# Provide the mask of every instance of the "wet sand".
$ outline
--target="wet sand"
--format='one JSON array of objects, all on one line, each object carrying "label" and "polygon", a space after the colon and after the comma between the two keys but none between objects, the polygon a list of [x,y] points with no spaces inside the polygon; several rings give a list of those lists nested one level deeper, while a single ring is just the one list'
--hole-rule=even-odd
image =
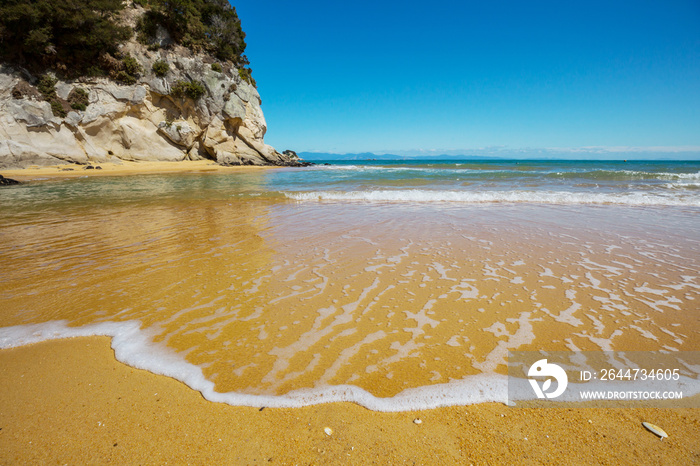
[{"label": "wet sand", "polygon": [[55,178],[74,178],[88,176],[109,176],[168,173],[204,172],[231,173],[241,171],[267,169],[276,167],[262,166],[222,166],[211,160],[169,162],[163,161],[145,161],[139,162],[123,161],[119,163],[91,163],[92,169],[87,169],[84,165],[71,164],[48,166],[33,166],[23,169],[16,169],[0,170],[0,174],[7,178],[14,179],[18,181],[31,181]]},{"label": "wet sand", "polygon": [[[544,209],[431,211],[424,208],[412,216],[397,210],[348,205],[302,205],[279,201],[162,199],[157,192],[137,201],[79,202],[66,195],[38,214],[23,208],[0,229],[6,273],[0,285],[1,327],[66,321],[72,326],[112,323],[126,327],[137,325],[159,346],[180,354],[188,363],[200,367],[217,392],[256,395],[282,395],[294,390],[343,385],[357,386],[377,397],[390,397],[408,389],[459,381],[478,374],[506,374],[507,351],[642,351],[647,350],[692,351],[698,348],[700,334],[695,313],[699,287],[689,271],[696,268],[697,247],[683,236],[676,238],[646,231],[588,231],[575,225],[581,210]],[[151,356],[151,364],[160,365],[158,354],[127,339],[119,359],[127,363],[139,355]],[[595,218],[600,225],[606,220],[598,209]],[[530,210],[535,220],[527,224],[523,219]],[[548,215],[557,216],[555,225],[548,223]],[[493,395],[476,401],[500,400]],[[429,407],[416,401],[414,408]]]},{"label": "wet sand", "polygon": [[[60,340],[0,351],[0,463],[9,464],[253,464],[697,464],[700,459],[700,409],[520,409],[492,403],[452,407],[416,412],[378,413],[350,403],[334,403],[294,409],[248,408],[209,402],[180,382],[123,365],[115,360],[106,336]],[[654,422],[670,434],[663,442],[642,427],[642,421]],[[330,436],[323,431],[327,427],[333,430]]]}]

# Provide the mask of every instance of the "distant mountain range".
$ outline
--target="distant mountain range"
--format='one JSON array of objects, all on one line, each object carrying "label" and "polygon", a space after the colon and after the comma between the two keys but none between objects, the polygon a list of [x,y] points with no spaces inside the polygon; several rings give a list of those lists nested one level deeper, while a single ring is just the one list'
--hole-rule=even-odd
[{"label": "distant mountain range", "polygon": [[300,158],[307,161],[364,161],[371,160],[386,161],[390,160],[423,161],[437,160],[466,161],[532,160],[537,160],[620,161],[626,160],[667,161],[700,161],[700,148],[691,147],[687,148],[651,148],[647,149],[629,148],[597,148],[593,147],[580,149],[531,149],[525,150],[493,149],[475,149],[470,156],[453,150],[453,153],[436,155],[410,153],[401,155],[397,154],[377,154],[369,152],[343,154],[319,152],[297,152]]},{"label": "distant mountain range", "polygon": [[375,154],[370,152],[360,153],[337,154],[333,153],[309,152],[299,152],[298,155],[301,159],[308,161],[331,160],[424,160],[504,160],[504,157],[464,155],[441,155],[419,156],[406,156],[390,154]]}]

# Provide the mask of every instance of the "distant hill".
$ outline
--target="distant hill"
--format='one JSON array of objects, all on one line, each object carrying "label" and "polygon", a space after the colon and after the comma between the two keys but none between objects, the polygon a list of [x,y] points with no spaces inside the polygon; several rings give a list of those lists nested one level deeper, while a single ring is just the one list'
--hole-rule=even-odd
[{"label": "distant hill", "polygon": [[[657,161],[695,161],[700,160],[700,150],[694,147],[680,148],[683,150],[675,150],[667,148],[632,148],[628,150],[618,150],[592,147],[580,149],[497,149],[485,151],[481,148],[473,151],[465,150],[469,155],[461,154],[456,151],[449,154],[431,155],[420,154],[416,155],[376,154],[370,152],[341,154],[320,152],[298,152],[299,157],[308,161],[330,160],[345,161],[381,160],[428,161],[432,160],[467,161],[531,160],[545,160],[612,161],[631,161],[636,160]],[[480,150],[486,153],[479,154]]]},{"label": "distant hill", "polygon": [[505,160],[501,157],[466,155],[444,155],[422,156],[405,156],[390,154],[375,154],[370,152],[341,154],[316,152],[301,152],[297,154],[301,159],[309,161],[328,160]]}]

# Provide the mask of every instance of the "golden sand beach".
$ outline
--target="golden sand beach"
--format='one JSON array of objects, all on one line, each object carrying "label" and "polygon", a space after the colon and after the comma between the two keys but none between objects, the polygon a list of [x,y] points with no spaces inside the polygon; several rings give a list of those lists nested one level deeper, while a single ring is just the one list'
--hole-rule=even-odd
[{"label": "golden sand beach", "polygon": [[[13,204],[8,204],[0,231],[4,269],[0,285],[0,337],[17,338],[25,329],[43,338],[87,328],[86,334],[119,334],[113,341],[103,336],[59,339],[0,350],[0,463],[239,464],[579,464],[692,464],[700,461],[700,408],[615,408],[563,403],[561,408],[539,409],[507,406],[489,384],[465,394],[481,402],[428,409],[401,408],[391,396],[448,385],[481,375],[503,377],[509,350],[583,351],[696,350],[700,336],[693,305],[698,297],[692,224],[682,216],[672,231],[656,221],[656,210],[530,206],[440,206],[299,202],[268,193],[269,169],[216,167],[205,161],[183,164],[139,164],[64,172],[59,168],[2,173],[10,178],[48,181],[39,202],[32,201],[33,188],[18,193]],[[355,402],[325,403],[332,387],[353,385],[365,391]],[[670,437],[662,441],[641,426],[649,421],[665,429]],[[84,176],[83,171],[101,179],[55,181],[57,176]],[[429,406],[430,399],[419,395],[405,406]],[[154,176],[118,179],[101,176],[131,173]],[[151,372],[167,373],[200,389],[202,393],[177,380]],[[291,401],[298,407],[275,408],[272,404]],[[120,363],[114,356],[135,366],[152,368],[148,372]],[[374,403],[399,412],[367,409]],[[202,395],[237,405],[207,401]],[[239,406],[252,399],[255,407]]]},{"label": "golden sand beach", "polygon": [[[112,176],[144,174],[201,172],[202,173],[209,172],[230,173],[232,172],[271,168],[267,166],[224,166],[210,160],[194,161],[169,162],[163,161],[126,161],[98,163],[87,165],[69,164],[45,166],[31,166],[27,168],[0,170],[4,177],[21,181],[32,181],[57,178],[75,178],[87,176]],[[87,169],[88,165],[94,168]]]},{"label": "golden sand beach", "polygon": [[[290,409],[236,407],[204,400],[199,393],[174,380],[123,365],[115,360],[106,337],[61,340],[0,351],[0,463],[5,464],[335,464],[570,464],[697,464],[700,459],[700,409],[603,409],[599,408],[517,409],[494,403],[450,407],[414,412],[380,413],[349,403],[335,403]],[[642,427],[644,421],[656,423],[670,434],[663,442]]]},{"label": "golden sand beach", "polygon": [[0,0],[0,466],[11,465],[608,465],[700,465],[700,0],[673,2],[370,2],[278,2],[215,0]]}]

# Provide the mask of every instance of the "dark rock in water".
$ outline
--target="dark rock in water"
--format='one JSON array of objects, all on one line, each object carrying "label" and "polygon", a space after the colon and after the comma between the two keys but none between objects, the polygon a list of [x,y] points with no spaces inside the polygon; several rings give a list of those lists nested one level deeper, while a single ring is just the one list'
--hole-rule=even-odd
[{"label": "dark rock in water", "polygon": [[[283,167],[307,167],[316,165],[315,163],[303,161],[299,159],[300,160],[282,160],[269,163],[272,165]],[[220,162],[219,161],[218,165],[223,166],[233,166],[252,165],[256,164],[250,160],[244,160],[239,162],[234,161]]]},{"label": "dark rock in water", "polygon": [[329,163],[325,163],[322,165],[327,166],[331,166],[331,164]]},{"label": "dark rock in water", "polygon": [[17,181],[12,179],[6,178],[4,178],[1,174],[0,177],[0,185],[17,185],[21,183]]},{"label": "dark rock in water", "polygon": [[316,164],[312,162],[308,162],[301,160],[288,160],[290,161],[285,161],[278,164],[279,166],[296,167],[307,167],[316,165]]}]

